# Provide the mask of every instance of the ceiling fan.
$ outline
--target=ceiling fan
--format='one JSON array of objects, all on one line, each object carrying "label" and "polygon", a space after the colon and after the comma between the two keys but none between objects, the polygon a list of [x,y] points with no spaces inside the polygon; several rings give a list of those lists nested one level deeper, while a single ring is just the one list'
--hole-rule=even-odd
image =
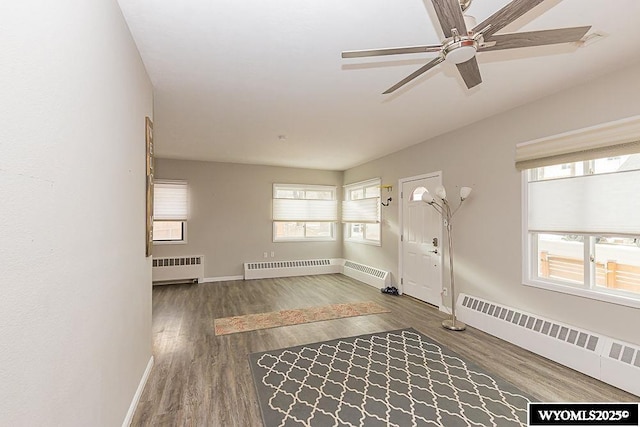
[{"label": "ceiling fan", "polygon": [[[514,0],[479,24],[472,23],[463,13],[470,5],[472,0],[431,0],[434,7],[445,37],[442,44],[350,51],[342,51],[342,58],[351,58],[431,52],[439,52],[438,56],[382,93],[388,95],[444,61],[455,64],[469,90],[482,82],[475,54],[480,52],[572,42],[578,42],[592,26],[587,26],[504,34],[494,34],[545,0]],[[467,21],[472,28],[468,29]]]}]

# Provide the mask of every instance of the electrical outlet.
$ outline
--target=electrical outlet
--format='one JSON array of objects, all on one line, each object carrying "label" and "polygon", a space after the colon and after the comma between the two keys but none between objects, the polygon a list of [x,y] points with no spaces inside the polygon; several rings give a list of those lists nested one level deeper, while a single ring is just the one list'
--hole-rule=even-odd
[{"label": "electrical outlet", "polygon": [[447,296],[448,294],[448,288],[443,288],[442,293],[443,296]]},{"label": "electrical outlet", "polygon": [[268,258],[268,253],[266,252],[264,252],[263,255],[264,258]]},{"label": "electrical outlet", "polygon": [[275,252],[273,251],[271,251],[270,256],[273,258],[275,256]]}]

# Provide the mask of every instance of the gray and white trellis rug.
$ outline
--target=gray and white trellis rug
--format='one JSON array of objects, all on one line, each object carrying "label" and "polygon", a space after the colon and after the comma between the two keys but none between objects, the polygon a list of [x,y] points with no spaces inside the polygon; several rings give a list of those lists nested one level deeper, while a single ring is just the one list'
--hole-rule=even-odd
[{"label": "gray and white trellis rug", "polygon": [[495,377],[414,329],[410,328],[335,340],[248,355],[259,400],[265,427],[286,426],[364,426],[368,427],[383,426],[449,426],[527,426],[527,403],[531,398],[503,380]]}]

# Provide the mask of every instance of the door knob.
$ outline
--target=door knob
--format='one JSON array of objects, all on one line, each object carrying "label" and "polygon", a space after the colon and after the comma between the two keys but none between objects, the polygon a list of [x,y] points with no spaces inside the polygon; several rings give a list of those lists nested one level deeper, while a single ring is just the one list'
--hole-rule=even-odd
[{"label": "door knob", "polygon": [[427,252],[438,254],[438,250],[436,249],[434,250],[429,251]]}]

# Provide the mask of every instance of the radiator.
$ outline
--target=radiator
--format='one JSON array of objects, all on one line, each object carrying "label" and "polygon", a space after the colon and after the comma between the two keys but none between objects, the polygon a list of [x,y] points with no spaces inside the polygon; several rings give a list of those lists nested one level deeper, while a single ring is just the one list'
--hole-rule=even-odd
[{"label": "radiator", "polygon": [[339,260],[329,259],[317,259],[313,260],[274,261],[268,262],[254,262],[244,263],[244,280],[253,279],[298,276],[308,275],[327,274],[338,273],[342,272],[342,266]]},{"label": "radiator", "polygon": [[640,396],[640,349],[632,344],[624,343],[602,335],[520,310],[476,297],[461,293],[458,297],[456,308],[459,320],[476,328],[595,378]]},{"label": "radiator", "polygon": [[198,256],[170,257],[153,258],[152,263],[152,281],[155,283],[171,283],[187,281],[197,282],[204,278],[204,257],[200,255]]},{"label": "radiator", "polygon": [[346,260],[343,269],[343,274],[347,276],[368,284],[377,288],[382,288],[390,286],[390,273],[376,268]]}]

